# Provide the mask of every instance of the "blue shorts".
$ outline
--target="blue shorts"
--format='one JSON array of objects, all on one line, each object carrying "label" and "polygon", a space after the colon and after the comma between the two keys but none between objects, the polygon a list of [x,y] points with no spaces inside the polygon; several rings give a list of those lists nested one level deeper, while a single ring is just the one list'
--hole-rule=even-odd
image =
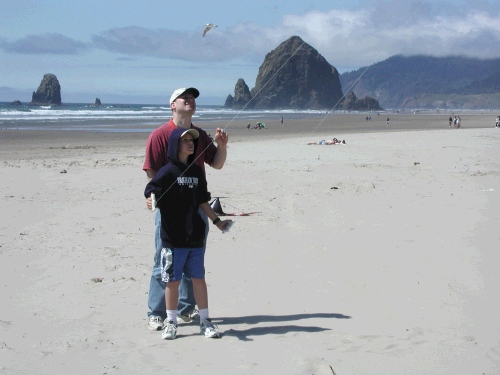
[{"label": "blue shorts", "polygon": [[321,140],[319,143],[319,145],[325,145],[326,143],[326,141],[325,140]]},{"label": "blue shorts", "polygon": [[203,246],[199,248],[162,248],[161,253],[160,265],[161,269],[161,277],[163,282],[176,281],[181,281],[183,274],[188,277],[201,279],[205,277],[204,260],[204,251]]}]

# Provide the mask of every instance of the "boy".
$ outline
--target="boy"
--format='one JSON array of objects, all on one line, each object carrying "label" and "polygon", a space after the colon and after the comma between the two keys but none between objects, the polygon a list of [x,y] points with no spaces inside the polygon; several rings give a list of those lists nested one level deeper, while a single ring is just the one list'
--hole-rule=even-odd
[{"label": "boy", "polygon": [[221,221],[208,203],[210,197],[204,172],[199,166],[193,163],[193,156],[195,149],[195,140],[200,135],[196,129],[183,129],[179,128],[172,131],[169,138],[168,157],[169,163],[160,169],[153,179],[147,184],[144,195],[147,199],[154,192],[161,215],[161,238],[162,242],[161,263],[162,281],[167,283],[165,290],[165,296],[167,312],[167,319],[162,334],[163,339],[172,340],[176,338],[178,326],[177,321],[178,287],[183,273],[192,278],[194,293],[200,316],[200,330],[205,337],[216,338],[220,337],[217,326],[212,323],[209,317],[207,288],[205,280],[203,243],[205,235],[205,224],[198,212],[199,207],[220,230],[224,231],[231,221],[227,220]]}]

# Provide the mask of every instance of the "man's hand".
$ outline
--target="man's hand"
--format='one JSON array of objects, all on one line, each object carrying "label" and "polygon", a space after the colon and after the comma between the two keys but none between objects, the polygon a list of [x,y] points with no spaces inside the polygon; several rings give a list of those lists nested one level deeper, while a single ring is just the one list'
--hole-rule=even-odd
[{"label": "man's hand", "polygon": [[220,146],[224,147],[227,146],[228,140],[228,135],[223,129],[217,128],[214,140],[217,145]]}]

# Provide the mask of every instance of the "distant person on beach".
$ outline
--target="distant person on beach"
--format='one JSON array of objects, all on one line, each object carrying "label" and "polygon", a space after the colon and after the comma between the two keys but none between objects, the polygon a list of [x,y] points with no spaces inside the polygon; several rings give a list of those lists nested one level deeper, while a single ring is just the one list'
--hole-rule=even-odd
[{"label": "distant person on beach", "polygon": [[249,122],[247,125],[247,129],[250,129],[251,128],[251,124]]},{"label": "distant person on beach", "polygon": [[450,114],[449,121],[449,126],[450,128],[453,121],[453,119],[451,115]]},{"label": "distant person on beach", "polygon": [[387,117],[386,124],[389,125],[389,121],[390,121],[389,117]]},{"label": "distant person on beach", "polygon": [[495,127],[498,128],[500,127],[500,116],[497,116],[496,121]]},{"label": "distant person on beach", "polygon": [[194,141],[199,137],[198,131],[192,128],[188,129],[176,128],[170,134],[169,138],[168,157],[169,163],[161,168],[147,185],[144,194],[147,199],[155,192],[161,217],[161,225],[160,234],[161,240],[160,269],[161,281],[165,283],[166,321],[162,335],[162,339],[171,340],[176,339],[178,327],[177,311],[179,296],[179,285],[184,276],[190,277],[199,311],[200,323],[200,333],[209,338],[216,338],[220,337],[217,326],[212,323],[209,317],[207,286],[205,280],[205,270],[204,263],[206,222],[199,213],[200,208],[210,220],[222,231],[230,224],[230,220],[221,221],[208,202],[210,198],[204,171],[199,165],[193,163],[195,147]]},{"label": "distant person on beach", "polygon": [[460,116],[458,116],[456,124],[457,129],[459,129],[461,125],[461,120]]},{"label": "distant person on beach", "polygon": [[282,116],[280,122],[281,126],[284,126],[284,120]]},{"label": "distant person on beach", "polygon": [[[194,163],[198,165],[205,171],[205,163],[216,169],[221,169],[225,163],[227,151],[228,135],[224,130],[217,128],[213,142],[206,132],[192,124],[192,117],[196,111],[196,99],[199,95],[199,91],[193,87],[177,89],[173,92],[170,98],[170,107],[172,111],[172,118],[165,124],[154,130],[150,135],[147,142],[143,169],[150,180],[155,177],[160,168],[168,164],[168,157],[169,137],[172,131],[178,128],[187,129],[196,129],[200,136],[195,140]],[[157,211],[155,221],[156,228],[155,233],[155,254],[148,296],[148,303],[149,309],[148,316],[149,320],[148,327],[154,330],[161,330],[166,317],[165,290],[165,284],[162,280],[160,263],[162,246],[160,237],[161,219],[159,211]],[[199,312],[195,309],[196,305],[191,281],[188,277],[184,277],[180,283],[179,294],[178,316],[184,323],[199,319]],[[203,211],[199,213],[206,223],[209,221]],[[151,210],[151,199],[147,197],[146,202],[147,207]],[[205,233],[205,248],[208,232],[208,224]]]},{"label": "distant person on beach", "polygon": [[343,140],[341,141],[336,138],[335,138],[331,140],[323,140],[316,142],[310,142],[306,144],[308,145],[329,145],[342,144],[346,144],[345,140]]}]

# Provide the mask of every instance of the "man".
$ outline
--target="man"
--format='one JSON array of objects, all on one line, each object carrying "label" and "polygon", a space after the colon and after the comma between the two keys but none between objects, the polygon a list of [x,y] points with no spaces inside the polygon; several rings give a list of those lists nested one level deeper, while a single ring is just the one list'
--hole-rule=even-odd
[{"label": "man", "polygon": [[[176,89],[170,97],[170,105],[172,112],[172,120],[153,131],[148,138],[143,169],[146,173],[149,181],[155,176],[159,169],[168,163],[167,155],[168,151],[168,139],[171,132],[176,128],[188,129],[192,128],[198,131],[199,136],[196,140],[194,156],[194,162],[205,171],[205,163],[216,169],[221,169],[226,161],[228,136],[226,132],[219,128],[216,129],[214,141],[201,129],[196,127],[191,123],[192,117],[196,111],[196,99],[199,95],[199,91],[193,87]],[[149,319],[148,328],[155,330],[161,330],[166,316],[165,293],[165,284],[161,278],[161,250],[162,246],[160,237],[161,219],[159,211],[157,211],[155,221],[156,228],[155,233],[155,244],[156,248],[148,298],[149,310],[148,315]],[[179,300],[178,313],[181,321],[188,322],[198,318],[192,284],[189,278],[183,277],[179,289]],[[204,212],[199,212],[206,223],[205,244],[208,233],[208,220]],[[146,203],[151,210],[151,199],[147,198]]]}]

